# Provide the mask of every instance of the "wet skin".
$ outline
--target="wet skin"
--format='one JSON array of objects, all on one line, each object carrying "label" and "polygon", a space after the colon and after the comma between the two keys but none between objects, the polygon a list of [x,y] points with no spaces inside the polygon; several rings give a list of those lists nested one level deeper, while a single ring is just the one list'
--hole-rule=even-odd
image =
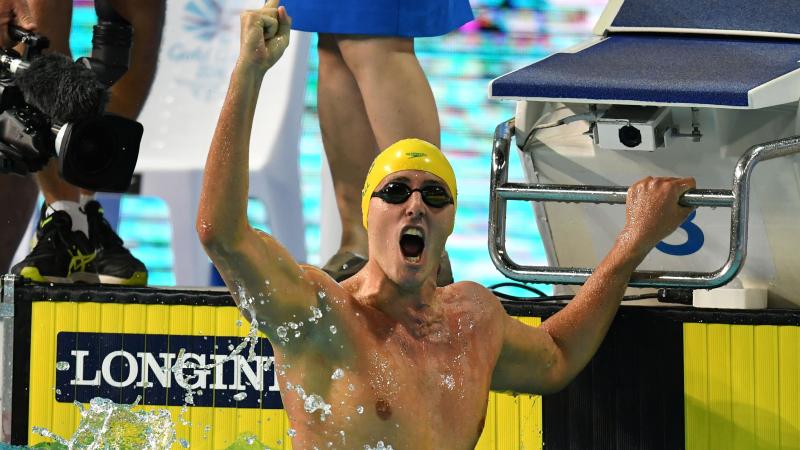
[{"label": "wet skin", "polygon": [[[262,9],[242,13],[242,44],[208,156],[197,222],[197,234],[239,305],[252,302],[260,327],[274,345],[282,397],[295,431],[294,449],[375,447],[380,440],[396,449],[472,449],[480,435],[490,389],[526,393],[552,393],[564,387],[588,362],[600,344],[616,312],[630,275],[654,245],[675,229],[692,210],[678,206],[679,195],[695,186],[692,179],[648,178],[634,184],[628,194],[627,223],[611,250],[569,305],[534,329],[508,316],[497,299],[481,286],[467,281],[438,289],[435,282],[440,256],[454,219],[454,206],[428,207],[416,191],[402,204],[390,204],[372,197],[369,207],[369,261],[356,276],[339,284],[317,268],[298,265],[274,238],[249,226],[247,219],[249,141],[258,94],[266,71],[278,60],[288,44],[291,20],[276,0],[269,0]],[[391,181],[403,181],[413,189],[442,181],[426,172],[403,171],[388,176],[378,188]],[[399,240],[411,226],[424,236],[424,247],[418,259],[405,257]],[[301,385],[305,393],[319,395],[331,408],[331,415],[306,412],[303,398],[286,384]],[[303,322],[298,338],[292,329],[284,333],[289,322]],[[308,320],[317,307],[323,314],[315,323]],[[330,378],[336,369],[344,371],[341,379]],[[355,410],[363,405],[363,415]]]},{"label": "wet skin", "polygon": [[[502,336],[496,332],[505,313],[493,297],[476,293],[475,284],[463,282],[437,289],[431,306],[419,308],[413,320],[399,320],[383,311],[367,298],[359,298],[358,292],[363,280],[351,279],[338,286],[325,275],[314,272],[312,276],[328,293],[325,303],[331,307],[316,326],[306,324],[300,338],[290,337],[288,343],[275,345],[277,368],[288,365],[281,380],[282,398],[293,428],[298,432],[292,443],[298,448],[326,448],[327,442],[334,442],[334,448],[363,448],[364,443],[374,446],[380,439],[398,449],[473,449],[482,429],[493,369],[502,345]],[[301,384],[306,393],[318,393],[331,405],[332,415],[321,421],[319,412],[310,414],[305,411],[302,398],[295,392],[285,390],[287,380],[293,384]],[[333,381],[330,376],[338,367],[344,370],[343,378]],[[333,323],[338,331],[334,336],[328,329]],[[364,406],[363,415],[357,412],[357,406]],[[343,440],[339,430],[346,432]]]},{"label": "wet skin", "polygon": [[[502,348],[502,329],[505,313],[499,302],[484,288],[473,283],[464,282],[437,289],[434,282],[440,255],[452,223],[454,211],[452,204],[440,209],[426,206],[416,191],[404,204],[391,204],[372,198],[369,218],[371,243],[370,263],[355,276],[340,285],[316,269],[307,266],[305,273],[325,295],[319,306],[324,313],[319,323],[305,326],[299,339],[289,332],[288,341],[276,345],[277,366],[287,365],[282,383],[284,403],[297,434],[293,442],[301,448],[323,447],[330,441],[337,448],[362,448],[364,444],[375,445],[379,439],[396,448],[473,449],[482,430],[493,370]],[[399,242],[402,231],[411,225],[424,232],[425,244],[419,261],[409,262],[401,252]],[[331,406],[333,414],[322,421],[319,415],[305,412],[303,399],[295,392],[285,389],[287,382],[301,385],[306,393],[319,393]],[[386,178],[378,188],[392,181],[401,181],[413,188],[434,184],[443,185],[439,178],[428,173],[403,171]],[[331,374],[338,368],[344,369],[344,378],[332,381]],[[336,326],[337,334],[330,333],[330,324]],[[359,405],[364,407],[363,415],[356,412]]]}]

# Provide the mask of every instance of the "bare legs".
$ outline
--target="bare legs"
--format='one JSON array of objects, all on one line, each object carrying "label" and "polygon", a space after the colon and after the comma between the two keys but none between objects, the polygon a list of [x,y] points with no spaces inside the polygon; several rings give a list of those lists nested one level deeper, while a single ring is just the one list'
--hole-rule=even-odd
[{"label": "bare legs", "polygon": [[432,91],[415,55],[412,38],[354,36],[319,34],[319,58],[318,109],[323,142],[331,171],[343,229],[340,249],[367,255],[367,237],[361,221],[360,196],[367,170],[378,151],[403,138],[420,138],[440,146],[440,126]]},{"label": "bare legs", "polygon": [[35,205],[36,198],[38,191],[35,183],[31,176],[22,177],[14,175],[1,175],[0,180],[0,205],[2,205],[2,213],[0,213],[0,274],[4,274],[10,269],[10,265],[16,250],[25,232]]},{"label": "bare legs", "polygon": [[[138,1],[134,3],[117,0],[112,3],[117,12],[132,24],[135,29],[129,71],[113,86],[107,111],[129,118],[136,118],[143,106],[154,77],[164,18],[165,9],[164,0]],[[50,39],[52,50],[70,56],[69,39],[71,24],[72,4],[71,0],[57,2],[52,0],[30,0],[31,12],[38,26],[38,31]],[[45,168],[36,174],[36,179],[48,204],[58,200],[78,201],[80,192],[78,188],[61,179],[57,170],[57,160],[51,159]]]},{"label": "bare legs", "polygon": [[[133,25],[135,32],[129,71],[113,87],[108,111],[130,118],[135,118],[141,110],[154,78],[158,51],[160,43],[165,11],[164,0],[149,0],[133,2],[112,0],[114,8]],[[0,204],[5,205],[6,213],[0,221],[0,272],[4,273],[8,268],[14,253],[24,233],[36,199],[36,186],[30,177],[0,176]],[[51,50],[71,56],[68,44],[71,26],[72,0],[29,0],[29,7],[38,27],[36,31],[50,38]],[[35,178],[48,204],[61,200],[79,202],[80,189],[64,181],[58,174],[58,163],[52,158],[43,170],[35,174]]]}]

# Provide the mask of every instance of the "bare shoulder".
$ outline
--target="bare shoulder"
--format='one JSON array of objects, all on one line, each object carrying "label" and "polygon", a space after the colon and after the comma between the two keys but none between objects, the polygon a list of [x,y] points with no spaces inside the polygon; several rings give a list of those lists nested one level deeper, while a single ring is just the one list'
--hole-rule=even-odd
[{"label": "bare shoulder", "polygon": [[440,295],[446,305],[450,308],[464,312],[468,312],[488,317],[500,317],[504,314],[504,310],[499,300],[484,286],[478,283],[470,281],[461,281],[445,287],[440,288]]}]

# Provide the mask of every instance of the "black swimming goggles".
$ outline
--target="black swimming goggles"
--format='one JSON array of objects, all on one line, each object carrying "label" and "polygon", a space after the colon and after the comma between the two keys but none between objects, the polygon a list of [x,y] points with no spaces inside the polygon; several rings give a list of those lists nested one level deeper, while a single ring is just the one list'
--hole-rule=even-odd
[{"label": "black swimming goggles", "polygon": [[436,185],[430,185],[415,189],[411,189],[407,184],[400,182],[390,182],[379,191],[374,192],[371,197],[377,197],[390,204],[401,204],[408,200],[413,192],[420,192],[423,202],[430,207],[441,208],[449,204],[455,204],[452,198],[447,192],[444,187]]}]

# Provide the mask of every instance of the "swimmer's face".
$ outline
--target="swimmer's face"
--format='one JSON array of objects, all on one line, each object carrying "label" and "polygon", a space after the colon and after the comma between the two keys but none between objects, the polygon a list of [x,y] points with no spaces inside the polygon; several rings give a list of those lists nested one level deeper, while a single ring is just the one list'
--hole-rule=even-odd
[{"label": "swimmer's face", "polygon": [[[431,275],[435,277],[446,240],[451,231],[455,215],[455,208],[451,201],[452,196],[443,180],[437,176],[423,171],[406,170],[396,172],[384,178],[375,190],[370,202],[368,216],[369,258],[376,261],[388,277],[400,286],[409,286],[418,285]],[[410,190],[414,191],[403,201]]]}]

